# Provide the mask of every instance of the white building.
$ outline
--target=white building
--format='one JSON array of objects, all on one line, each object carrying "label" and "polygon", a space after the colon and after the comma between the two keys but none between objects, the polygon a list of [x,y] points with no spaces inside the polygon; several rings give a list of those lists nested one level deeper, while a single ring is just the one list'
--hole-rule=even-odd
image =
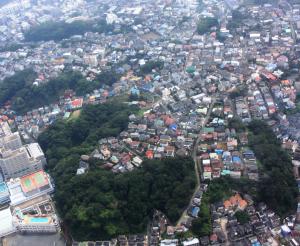
[{"label": "white building", "polygon": [[16,230],[16,229],[13,224],[13,218],[11,213],[10,208],[6,208],[8,209],[0,210],[0,238],[15,232]]},{"label": "white building", "polygon": [[14,212],[13,222],[18,231],[22,233],[55,233],[58,231],[59,227],[59,222],[56,216],[54,215],[33,215],[35,216],[29,215],[24,215],[20,209],[16,208]]},{"label": "white building", "polygon": [[0,151],[0,167],[5,180],[7,180],[11,178],[15,178],[23,176],[27,174],[35,172],[39,170],[43,169],[43,164],[41,160],[37,159],[36,160],[33,154],[32,156],[32,151],[30,151],[30,148],[22,147],[21,148],[11,151],[13,150],[5,150]]},{"label": "white building", "polygon": [[19,178],[13,179],[6,183],[10,194],[11,205],[14,206],[18,205],[35,198],[43,195],[48,194],[54,191],[54,188],[51,183],[49,175],[43,171],[38,171],[38,172]]},{"label": "white building", "polygon": [[178,244],[178,239],[164,239],[166,240],[163,240],[160,242],[160,246],[177,246]]},{"label": "white building", "polygon": [[196,238],[189,240],[183,242],[183,246],[199,246],[199,240]]},{"label": "white building", "polygon": [[12,133],[9,126],[7,122],[3,123],[0,123],[0,170],[3,175],[5,180],[12,178],[20,177],[37,171],[42,169],[46,164],[46,159],[43,152],[40,147],[38,143],[34,143],[27,145],[22,146],[22,142],[20,136],[18,132]]}]

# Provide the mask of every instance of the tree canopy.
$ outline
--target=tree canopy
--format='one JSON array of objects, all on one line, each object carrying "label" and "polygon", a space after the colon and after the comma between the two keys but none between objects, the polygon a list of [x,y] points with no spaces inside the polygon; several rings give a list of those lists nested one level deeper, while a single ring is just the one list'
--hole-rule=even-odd
[{"label": "tree canopy", "polygon": [[236,217],[238,222],[243,225],[244,224],[245,224],[249,222],[250,218],[249,214],[245,211],[238,211],[235,213],[235,217]]},{"label": "tree canopy", "polygon": [[151,73],[153,69],[161,70],[164,66],[164,62],[159,60],[153,61],[155,60],[150,60],[152,61],[148,61],[145,65],[141,66],[140,71],[141,75],[145,75]]},{"label": "tree canopy", "polygon": [[38,140],[48,159],[48,168],[55,181],[56,187],[55,200],[59,214],[70,230],[75,240],[95,240],[108,239],[120,234],[144,232],[155,208],[165,213],[171,222],[175,222],[179,217],[182,211],[187,205],[195,186],[195,176],[192,158],[172,158],[160,160],[146,160],[141,167],[131,172],[120,174],[115,174],[101,168],[101,164],[90,160],[90,170],[86,174],[75,176],[81,154],[89,154],[96,146],[99,139],[110,136],[115,136],[127,127],[129,114],[136,112],[136,108],[130,108],[126,105],[115,103],[109,103],[95,106],[86,106],[75,121],[61,121],[57,122],[39,136]]},{"label": "tree canopy", "polygon": [[88,21],[76,21],[69,23],[63,21],[55,22],[52,21],[43,23],[39,25],[33,27],[24,34],[26,42],[27,41],[35,42],[40,41],[48,41],[52,40],[57,41],[68,38],[74,35],[82,35],[87,32],[98,32],[100,33],[113,31],[113,26],[107,24],[105,20],[101,20],[96,22]]},{"label": "tree canopy", "polygon": [[217,19],[213,17],[205,17],[200,19],[197,26],[197,30],[198,34],[202,35],[208,32],[209,32],[212,27],[218,27],[219,24]]},{"label": "tree canopy", "polygon": [[34,71],[30,69],[27,69],[16,73],[13,76],[5,78],[0,84],[0,104],[2,105],[13,98],[14,97],[27,86],[31,86],[37,75]]},{"label": "tree canopy", "polygon": [[249,135],[249,145],[253,150],[257,158],[262,163],[261,178],[258,188],[259,188],[258,196],[259,194],[259,200],[263,201],[278,214],[282,216],[286,215],[296,210],[297,204],[297,185],[294,177],[291,159],[287,153],[281,147],[280,142],[276,137],[271,129],[262,121],[252,121],[248,126],[251,132]]},{"label": "tree canopy", "polygon": [[89,81],[84,78],[80,72],[70,70],[63,71],[58,77],[50,79],[47,83],[36,85],[32,84],[38,75],[32,70],[28,69],[18,72],[14,75],[3,80],[0,84],[0,104],[3,105],[8,101],[12,101],[12,108],[19,113],[24,113],[35,108],[36,108],[56,102],[66,89],[70,89],[74,90],[78,96],[83,96],[98,88],[105,86],[110,86],[120,79],[121,75],[117,73],[114,67],[109,70],[105,70],[98,75],[94,81]]}]

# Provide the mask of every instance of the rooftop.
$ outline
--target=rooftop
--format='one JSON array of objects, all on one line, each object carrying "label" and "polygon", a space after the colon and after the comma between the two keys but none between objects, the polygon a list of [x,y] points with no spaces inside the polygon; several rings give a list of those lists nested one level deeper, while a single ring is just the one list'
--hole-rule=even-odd
[{"label": "rooftop", "polygon": [[13,219],[11,212],[9,208],[0,211],[0,237],[2,237],[9,234],[14,232],[15,230],[14,225],[13,227],[12,217]]},{"label": "rooftop", "polygon": [[21,184],[22,190],[26,193],[40,188],[49,184],[48,180],[44,171],[40,171],[23,177],[22,179],[21,177]]}]

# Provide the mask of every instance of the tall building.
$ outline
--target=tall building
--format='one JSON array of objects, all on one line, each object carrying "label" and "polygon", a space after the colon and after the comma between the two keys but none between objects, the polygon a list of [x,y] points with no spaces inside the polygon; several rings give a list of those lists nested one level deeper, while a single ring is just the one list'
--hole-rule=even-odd
[{"label": "tall building", "polygon": [[41,160],[35,158],[25,146],[15,150],[10,150],[0,151],[0,167],[5,180],[6,180],[19,177],[24,176],[27,174],[35,172],[42,169],[43,165]]},{"label": "tall building", "polygon": [[15,150],[21,147],[22,146],[22,142],[20,136],[18,132],[15,132],[1,138],[0,139],[0,146],[1,148]]},{"label": "tall building", "polygon": [[0,123],[0,170],[5,180],[13,178],[21,177],[28,174],[41,170],[46,164],[46,159],[43,152],[40,147],[38,143],[34,143],[23,146],[19,133],[17,132],[12,133],[10,128],[7,122],[3,122],[5,123]]},{"label": "tall building", "polygon": [[5,149],[9,149],[14,150],[19,148],[22,146],[22,142],[19,133],[17,132],[12,133],[10,128],[7,122],[1,122],[0,125],[0,148]]},{"label": "tall building", "polygon": [[0,182],[0,205],[10,202],[10,194],[6,185],[4,182]]}]

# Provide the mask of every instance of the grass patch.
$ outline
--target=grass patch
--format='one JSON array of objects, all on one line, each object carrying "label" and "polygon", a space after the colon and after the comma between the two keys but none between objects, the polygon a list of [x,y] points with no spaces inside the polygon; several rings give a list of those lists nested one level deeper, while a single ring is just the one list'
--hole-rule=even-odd
[{"label": "grass patch", "polygon": [[79,117],[81,113],[81,109],[77,110],[74,110],[76,111],[72,112],[71,116],[66,120],[69,121],[75,120]]}]

